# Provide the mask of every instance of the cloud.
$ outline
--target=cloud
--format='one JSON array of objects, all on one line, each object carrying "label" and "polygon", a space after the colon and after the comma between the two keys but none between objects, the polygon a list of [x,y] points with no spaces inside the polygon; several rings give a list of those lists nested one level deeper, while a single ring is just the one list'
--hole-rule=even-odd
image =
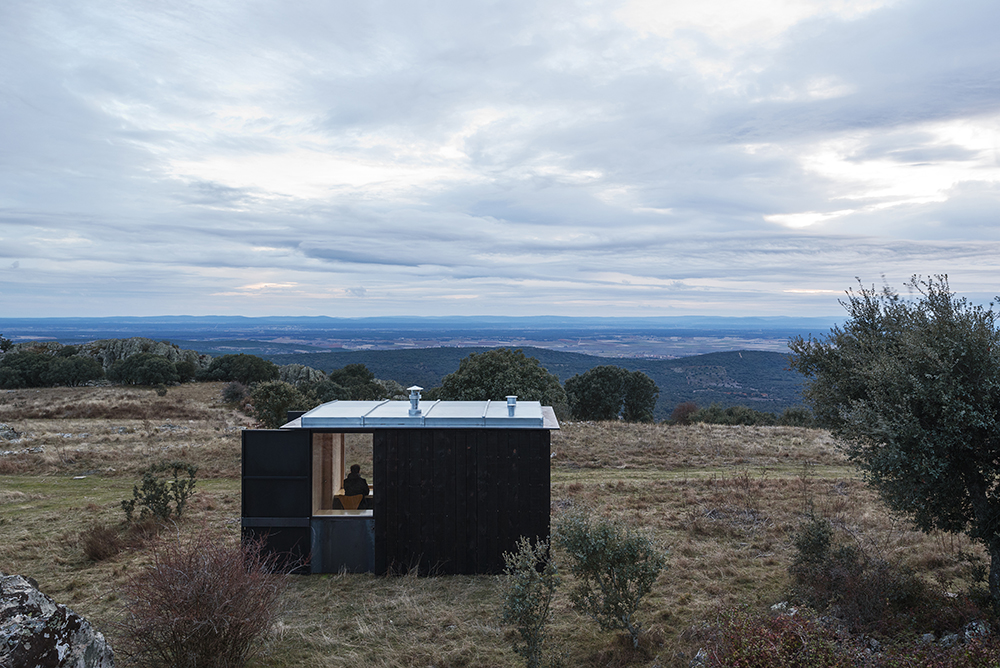
[{"label": "cloud", "polygon": [[401,2],[284,4],[268,0],[249,6],[214,1],[149,7],[100,0],[48,6],[16,0],[0,9],[0,123],[0,255],[11,266],[0,309],[18,315],[208,313],[353,315],[469,312],[511,314],[837,313],[836,295],[863,273],[900,285],[911,273],[950,273],[953,286],[975,296],[994,290],[1000,240],[994,220],[1000,193],[1000,46],[993,34],[1000,7],[982,0],[950,5],[921,0],[636,2],[440,3],[430,8]]}]

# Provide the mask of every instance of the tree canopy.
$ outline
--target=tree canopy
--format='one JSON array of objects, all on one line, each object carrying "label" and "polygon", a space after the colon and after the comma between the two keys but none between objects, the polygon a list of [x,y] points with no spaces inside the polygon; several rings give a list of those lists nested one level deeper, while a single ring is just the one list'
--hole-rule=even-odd
[{"label": "tree canopy", "polygon": [[207,369],[199,377],[204,380],[223,381],[236,381],[246,385],[254,383],[279,379],[279,367],[271,362],[254,355],[242,354],[227,354],[213,359]]},{"label": "tree canopy", "polygon": [[114,361],[107,373],[108,379],[115,383],[145,385],[169,384],[179,382],[180,377],[174,364],[167,359],[149,352],[144,352]]},{"label": "tree canopy", "polygon": [[809,379],[804,395],[819,421],[847,444],[849,457],[863,469],[889,507],[910,517],[921,531],[963,532],[986,547],[991,557],[989,587],[994,604],[1000,604],[1000,347],[1000,336],[992,303],[987,309],[954,296],[944,275],[925,280],[914,277],[906,284],[915,297],[906,300],[889,288],[851,290],[843,304],[850,318],[821,339],[790,340],[792,366]]},{"label": "tree canopy", "polygon": [[506,396],[515,395],[522,400],[539,401],[544,405],[556,406],[566,404],[566,395],[557,377],[542,367],[536,358],[528,357],[519,349],[498,348],[478,354],[474,353],[464,358],[460,363],[459,369],[443,378],[442,385],[435,394],[437,399],[478,401],[487,400],[504,400]]},{"label": "tree canopy", "polygon": [[654,381],[640,371],[630,372],[614,365],[601,365],[567,379],[565,387],[571,413],[578,420],[612,420],[623,419],[630,422],[648,422],[653,420],[653,412],[659,391]]}]

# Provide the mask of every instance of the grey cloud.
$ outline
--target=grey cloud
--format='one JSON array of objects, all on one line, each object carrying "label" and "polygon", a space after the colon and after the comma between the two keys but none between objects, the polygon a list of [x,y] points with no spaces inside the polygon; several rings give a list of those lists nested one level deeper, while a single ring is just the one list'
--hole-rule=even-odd
[{"label": "grey cloud", "polygon": [[[0,58],[11,64],[0,76],[0,254],[22,263],[1,307],[28,315],[79,312],[311,312],[328,289],[338,308],[363,301],[366,312],[407,312],[417,295],[433,313],[455,312],[450,296],[476,294],[496,312],[590,312],[595,301],[623,314],[667,307],[645,299],[655,292],[683,301],[690,310],[836,310],[832,296],[784,292],[791,288],[844,289],[864,270],[904,279],[911,272],[965,273],[970,294],[995,280],[998,188],[988,181],[958,183],[942,201],[865,210],[884,201],[849,199],[849,187],[802,167],[803,152],[815,142],[867,132],[852,160],[939,165],[983,159],[983,153],[912,130],[923,121],[995,117],[1000,107],[1000,45],[993,34],[1000,8],[984,1],[955,5],[905,0],[851,21],[816,19],[793,28],[781,46],[750,49],[725,80],[701,74],[700,57],[728,57],[727,47],[689,31],[684,37],[699,50],[687,61],[662,63],[670,39],[636,36],[612,19],[617,6],[575,2],[494,4],[447,2],[431,7],[398,2],[280,4],[177,3],[155,9],[99,1],[63,3],[44,12],[20,0],[0,6]],[[236,161],[277,155],[298,144],[344,161],[442,163],[434,149],[458,141],[454,176],[403,192],[345,187],[328,195],[300,198],[201,175],[177,175],[171,165],[221,156]],[[790,231],[764,220],[772,214],[847,210],[858,212]],[[853,92],[826,99],[809,99],[809,85],[825,78]],[[241,289],[262,279],[285,287],[281,297]],[[493,109],[497,118],[473,128],[466,123],[481,111]],[[73,235],[79,243],[48,244]]]}]

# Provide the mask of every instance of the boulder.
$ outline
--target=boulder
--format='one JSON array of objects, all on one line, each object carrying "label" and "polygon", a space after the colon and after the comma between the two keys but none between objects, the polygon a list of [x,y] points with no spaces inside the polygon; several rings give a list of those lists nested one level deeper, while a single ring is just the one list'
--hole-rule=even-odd
[{"label": "boulder", "polygon": [[95,630],[87,620],[39,591],[34,582],[21,576],[0,574],[0,666],[6,668],[114,668],[113,651],[101,633]]}]

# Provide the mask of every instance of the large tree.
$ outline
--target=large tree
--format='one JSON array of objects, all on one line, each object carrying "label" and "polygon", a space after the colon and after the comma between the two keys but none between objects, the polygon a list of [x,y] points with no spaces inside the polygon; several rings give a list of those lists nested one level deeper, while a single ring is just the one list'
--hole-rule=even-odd
[{"label": "large tree", "polygon": [[235,381],[246,385],[279,379],[279,367],[274,363],[254,355],[240,353],[223,355],[212,360],[208,368],[201,373],[200,378],[204,380],[215,381]]},{"label": "large tree", "polygon": [[554,407],[565,404],[565,393],[557,377],[546,370],[536,358],[528,357],[519,349],[498,348],[478,354],[473,353],[461,360],[459,369],[443,378],[441,388],[436,391],[436,398],[448,400],[504,400],[507,395],[516,395],[521,400],[538,401]]},{"label": "large tree", "polygon": [[653,413],[659,390],[654,381],[640,371],[630,371],[613,365],[601,365],[567,379],[565,386],[571,413],[578,420],[616,420],[620,418],[629,422],[649,422],[653,420]]},{"label": "large tree", "polygon": [[914,277],[907,285],[913,296],[906,299],[887,287],[880,291],[862,286],[842,301],[850,318],[821,339],[792,339],[792,366],[810,378],[804,394],[819,420],[847,444],[847,451],[891,508],[910,517],[920,530],[966,533],[987,548],[990,556],[989,588],[994,605],[1000,604],[1000,344],[995,312],[957,297],[950,290],[946,275],[924,280]]}]

